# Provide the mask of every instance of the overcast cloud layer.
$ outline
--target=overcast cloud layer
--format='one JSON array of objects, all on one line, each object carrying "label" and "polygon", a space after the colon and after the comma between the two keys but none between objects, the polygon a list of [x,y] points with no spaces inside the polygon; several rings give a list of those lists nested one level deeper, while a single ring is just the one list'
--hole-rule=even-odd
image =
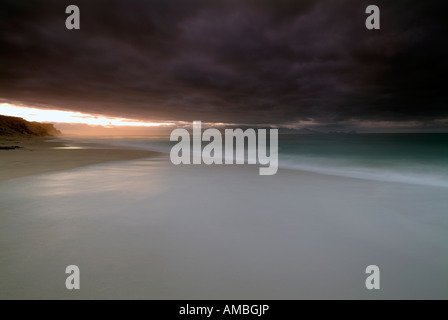
[{"label": "overcast cloud layer", "polygon": [[[446,80],[448,52],[448,1],[389,1],[209,0],[144,0],[34,1],[0,0],[0,99],[108,115],[155,120],[208,121],[252,124],[261,123],[284,124],[312,120],[326,125],[350,121],[414,121],[430,124],[448,117]],[[365,27],[365,7],[374,3],[381,8],[381,30],[368,31]],[[72,31],[65,29],[65,7],[70,4],[79,5],[81,12],[81,30]]]}]

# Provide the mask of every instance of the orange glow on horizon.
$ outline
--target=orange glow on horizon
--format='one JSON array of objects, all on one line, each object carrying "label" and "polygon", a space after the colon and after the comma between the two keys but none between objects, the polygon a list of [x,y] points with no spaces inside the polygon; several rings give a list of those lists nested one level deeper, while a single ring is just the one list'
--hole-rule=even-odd
[{"label": "orange glow on horizon", "polygon": [[174,123],[169,123],[147,122],[137,120],[122,118],[111,117],[95,115],[77,112],[36,108],[32,107],[25,107],[14,105],[7,103],[0,103],[0,115],[19,117],[29,121],[53,123],[84,124],[93,126],[114,127],[153,127],[174,125]]}]

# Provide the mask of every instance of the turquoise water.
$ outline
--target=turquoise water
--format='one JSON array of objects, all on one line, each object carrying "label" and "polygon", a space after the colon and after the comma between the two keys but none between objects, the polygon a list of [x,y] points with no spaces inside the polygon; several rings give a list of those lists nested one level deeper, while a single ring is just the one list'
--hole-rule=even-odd
[{"label": "turquoise water", "polygon": [[337,160],[351,160],[367,166],[378,167],[386,167],[393,165],[408,163],[441,167],[445,167],[448,162],[448,134],[339,134],[337,135],[284,135],[280,137],[280,153],[287,155],[305,156]]},{"label": "turquoise water", "polygon": [[[305,135],[279,135],[279,167],[294,170],[302,170],[326,174],[373,180],[398,182],[448,187],[448,134],[441,133],[425,134],[327,134]],[[87,140],[87,142],[103,143],[147,149],[168,153],[175,142],[170,142],[168,137],[146,137],[129,137]]]},{"label": "turquoise water", "polygon": [[279,144],[280,164],[285,167],[346,176],[389,181],[403,182],[444,186],[448,186],[448,134],[338,134],[334,135],[281,135]]}]

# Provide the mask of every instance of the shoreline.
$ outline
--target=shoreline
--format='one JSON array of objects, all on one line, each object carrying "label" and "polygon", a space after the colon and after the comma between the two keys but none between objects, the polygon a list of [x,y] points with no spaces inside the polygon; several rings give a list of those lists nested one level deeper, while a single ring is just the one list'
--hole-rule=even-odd
[{"label": "shoreline", "polygon": [[[154,156],[158,152],[143,150],[131,149],[102,146],[97,148],[81,149],[64,149],[64,145],[61,141],[51,141],[66,137],[22,137],[14,136],[12,137],[0,137],[0,147],[6,148],[0,150],[0,182],[17,178],[73,169],[75,168],[97,164],[114,161],[119,161],[132,160]],[[20,148],[6,149],[13,146]]]},{"label": "shoreline", "polygon": [[446,234],[448,226],[445,219],[447,207],[446,189],[340,177],[301,171],[281,170],[274,177],[259,176],[257,166],[181,166],[173,168],[167,157],[161,161],[132,161],[125,163],[110,163],[81,170],[14,180],[0,184],[0,241],[5,244],[0,256],[6,262],[0,265],[0,299],[73,299],[73,294],[64,287],[64,269],[71,264],[80,266],[85,284],[76,299],[249,299],[369,299],[373,293],[365,288],[366,267],[373,264],[380,267],[386,284],[375,296],[380,299],[440,298],[446,295],[446,286],[439,276],[446,274],[448,263]]}]

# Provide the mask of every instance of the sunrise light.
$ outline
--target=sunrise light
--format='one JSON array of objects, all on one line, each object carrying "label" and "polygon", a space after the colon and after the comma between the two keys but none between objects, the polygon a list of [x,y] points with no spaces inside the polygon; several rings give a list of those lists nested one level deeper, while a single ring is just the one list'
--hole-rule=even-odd
[{"label": "sunrise light", "polygon": [[87,124],[87,125],[109,127],[122,127],[126,126],[137,127],[152,127],[173,125],[174,123],[147,122],[136,120],[123,118],[109,117],[89,114],[77,112],[36,108],[32,107],[25,107],[14,105],[7,103],[0,103],[0,115],[19,117],[29,121],[56,123]]}]

